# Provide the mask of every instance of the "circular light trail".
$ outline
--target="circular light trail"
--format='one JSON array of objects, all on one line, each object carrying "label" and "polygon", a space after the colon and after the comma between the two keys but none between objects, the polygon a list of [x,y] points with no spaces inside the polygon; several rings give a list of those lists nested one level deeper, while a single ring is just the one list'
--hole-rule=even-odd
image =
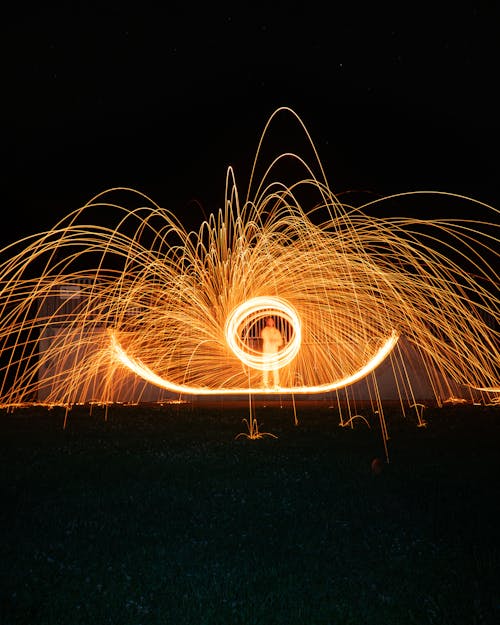
[{"label": "circular light trail", "polygon": [[[289,364],[295,357],[300,349],[302,332],[301,331],[301,323],[298,313],[291,305],[281,298],[260,296],[241,303],[235,310],[230,313],[225,326],[225,334],[228,345],[240,360],[249,367],[262,371],[269,367],[282,368]],[[270,354],[265,358],[260,350],[252,349],[248,344],[247,340],[242,339],[242,332],[247,325],[256,325],[267,317],[272,315],[276,316],[289,323],[293,331],[291,339],[283,348],[275,354]]]}]

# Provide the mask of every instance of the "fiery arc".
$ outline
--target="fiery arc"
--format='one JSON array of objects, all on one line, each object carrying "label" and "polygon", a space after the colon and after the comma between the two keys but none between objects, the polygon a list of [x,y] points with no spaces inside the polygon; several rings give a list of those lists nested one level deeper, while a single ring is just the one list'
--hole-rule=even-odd
[{"label": "fiery arc", "polygon": [[[254,388],[211,389],[203,387],[195,387],[175,384],[159,376],[141,362],[129,356],[120,344],[115,335],[111,332],[111,344],[113,352],[122,364],[144,380],[172,392],[183,394],[208,395],[244,395],[262,393],[263,389],[259,386]],[[272,389],[266,389],[266,393],[273,393],[277,394],[290,393],[294,394],[325,393],[340,389],[356,382],[375,370],[378,365],[383,361],[396,345],[398,338],[398,334],[394,331],[374,356],[360,369],[353,375],[325,384],[312,387],[308,386],[297,386],[288,388]]]}]

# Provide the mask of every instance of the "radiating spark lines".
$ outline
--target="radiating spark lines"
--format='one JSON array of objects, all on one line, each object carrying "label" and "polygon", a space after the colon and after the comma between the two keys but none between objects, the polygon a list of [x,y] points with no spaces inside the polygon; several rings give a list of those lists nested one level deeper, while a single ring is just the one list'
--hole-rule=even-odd
[{"label": "radiating spark lines", "polygon": [[[457,397],[461,389],[479,389],[490,402],[499,388],[499,236],[498,211],[472,199],[429,191],[382,198],[359,207],[342,204],[330,189],[317,152],[300,118],[288,108],[273,113],[262,135],[244,201],[240,196],[232,167],[228,168],[223,206],[202,222],[197,231],[188,231],[176,216],[133,189],[110,189],[98,195],[45,232],[19,240],[0,251],[0,337],[1,359],[0,404],[10,407],[42,396],[45,402],[72,405],[86,398],[107,402],[124,379],[137,376],[161,388],[181,394],[221,395],[262,393],[262,370],[271,365],[280,369],[280,388],[265,393],[321,393],[347,387],[371,372],[376,386],[377,368],[403,335],[420,355],[438,395],[445,387]],[[489,211],[490,220],[443,220],[375,217],[369,213],[377,203],[402,200],[405,195],[419,198],[423,204],[444,197]],[[281,153],[257,176],[263,140],[275,116],[288,114],[301,125],[313,151],[313,165],[294,153]],[[284,338],[282,348],[268,359],[262,357],[261,326],[270,315]],[[273,177],[278,167],[290,161],[302,168],[304,176],[290,183]]]}]

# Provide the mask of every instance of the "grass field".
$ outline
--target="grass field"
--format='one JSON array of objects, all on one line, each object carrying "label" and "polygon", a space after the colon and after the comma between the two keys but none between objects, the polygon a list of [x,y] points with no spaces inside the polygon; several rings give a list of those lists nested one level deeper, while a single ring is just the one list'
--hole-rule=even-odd
[{"label": "grass field", "polygon": [[246,427],[241,423],[249,411],[239,408],[193,407],[187,404],[150,407],[109,407],[106,421],[102,408],[74,408],[63,430],[64,411],[31,407],[9,414],[1,411],[1,554],[1,624],[58,625],[232,624],[321,625],[491,624],[500,622],[499,456],[500,408],[462,407],[426,411],[427,428],[417,428],[416,421],[395,411],[388,414],[390,461],[378,475],[370,469],[373,457],[385,458],[379,425],[367,415],[372,427],[357,419],[354,428],[340,428],[338,413],[327,407],[297,407],[298,426],[289,408],[259,408],[256,414],[262,429],[277,435],[254,441],[234,437]]}]

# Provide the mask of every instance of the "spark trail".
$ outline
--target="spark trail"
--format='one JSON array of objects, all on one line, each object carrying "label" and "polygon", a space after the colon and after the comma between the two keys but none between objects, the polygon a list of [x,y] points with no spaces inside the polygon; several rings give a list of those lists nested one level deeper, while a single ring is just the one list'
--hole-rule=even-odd
[{"label": "spark trail", "polygon": [[[274,112],[262,134],[245,198],[241,200],[232,167],[227,170],[223,206],[200,224],[198,231],[188,231],[174,214],[137,190],[118,188],[104,191],[57,223],[52,229],[17,241],[0,251],[0,335],[1,361],[0,404],[12,407],[43,396],[45,403],[71,406],[89,397],[96,401],[110,402],[125,376],[136,376],[172,392],[187,394],[260,394],[262,371],[268,364],[261,354],[260,334],[265,318],[272,315],[285,340],[272,365],[280,370],[280,389],[268,393],[320,393],[345,388],[371,373],[376,395],[377,366],[399,349],[398,338],[403,336],[421,356],[438,401],[465,392],[487,401],[497,400],[499,383],[498,210],[475,200],[438,192],[416,192],[378,199],[357,207],[344,204],[331,191],[313,142],[299,117],[288,108]],[[421,199],[422,206],[441,198],[489,211],[490,220],[429,220],[410,218],[378,218],[370,213],[376,205],[403,200],[408,196]],[[302,127],[313,154],[313,165],[294,153],[281,153],[257,176],[263,141],[276,115],[288,114]],[[274,176],[282,164],[290,161],[304,172],[302,177],[288,184]],[[92,215],[105,215],[105,225],[92,222]],[[401,389],[401,396],[411,396],[411,388]]]}]

